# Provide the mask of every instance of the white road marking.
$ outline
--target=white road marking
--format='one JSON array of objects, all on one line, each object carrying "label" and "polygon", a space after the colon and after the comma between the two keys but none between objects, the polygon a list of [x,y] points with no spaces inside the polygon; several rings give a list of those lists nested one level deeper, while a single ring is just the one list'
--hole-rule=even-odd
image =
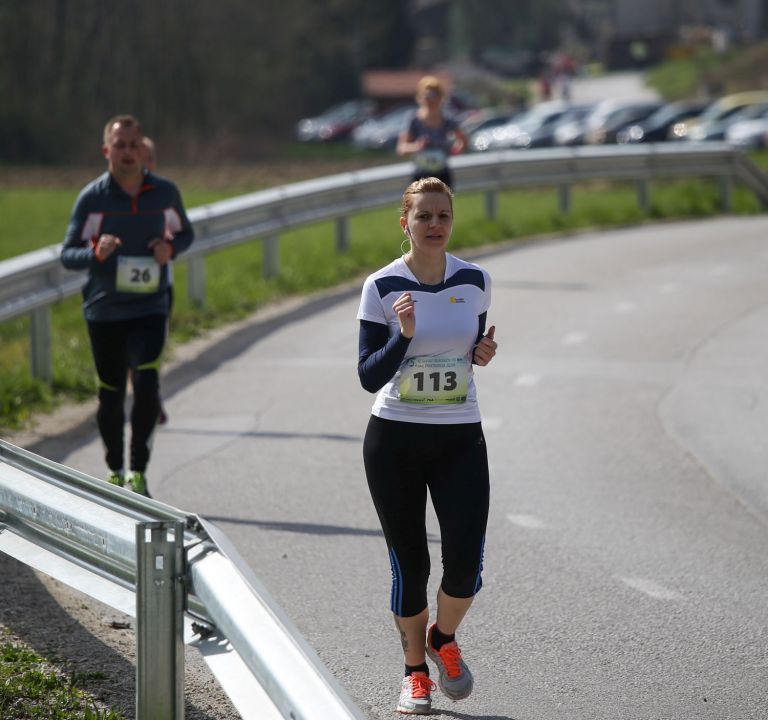
[{"label": "white road marking", "polygon": [[627,578],[621,577],[620,580],[628,586],[645,594],[656,599],[669,600],[676,600],[680,599],[680,595],[674,591],[663,586],[651,580],[640,578]]},{"label": "white road marking", "polygon": [[517,376],[514,381],[514,385],[525,387],[530,387],[538,385],[541,379],[540,375],[532,373],[524,373]]},{"label": "white road marking", "polygon": [[514,524],[529,529],[537,529],[545,527],[545,524],[540,520],[534,516],[522,514],[507,514],[507,519]]},{"label": "white road marking", "polygon": [[575,345],[583,343],[587,339],[588,335],[586,333],[577,331],[573,331],[565,335],[562,339],[562,344],[567,345]]}]

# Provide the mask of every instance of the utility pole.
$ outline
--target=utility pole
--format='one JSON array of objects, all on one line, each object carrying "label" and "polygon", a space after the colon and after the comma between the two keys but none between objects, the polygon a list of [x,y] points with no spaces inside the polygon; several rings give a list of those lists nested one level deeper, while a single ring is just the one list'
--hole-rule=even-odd
[{"label": "utility pole", "polygon": [[468,60],[469,56],[469,43],[466,28],[465,4],[464,0],[447,0],[451,3],[448,9],[449,35],[449,56],[452,62],[460,62]]}]

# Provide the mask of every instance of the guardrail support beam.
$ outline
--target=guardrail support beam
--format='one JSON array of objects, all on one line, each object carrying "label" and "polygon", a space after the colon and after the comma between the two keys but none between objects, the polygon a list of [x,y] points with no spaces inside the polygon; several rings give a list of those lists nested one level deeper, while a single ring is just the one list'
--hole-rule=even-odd
[{"label": "guardrail support beam", "polygon": [[644,179],[641,179],[636,182],[638,206],[641,211],[646,214],[650,213],[650,194],[648,181]]},{"label": "guardrail support beam", "polygon": [[342,253],[349,250],[349,223],[347,215],[336,218],[336,233],[335,237],[336,243],[336,251]]},{"label": "guardrail support beam", "polygon": [[486,217],[490,220],[495,220],[497,216],[497,193],[492,190],[485,192],[484,196]]},{"label": "guardrail support beam", "polygon": [[184,650],[183,633],[184,585],[183,522],[143,522],[136,525],[137,578],[136,590],[137,652],[136,720],[184,720]]},{"label": "guardrail support beam", "polygon": [[732,208],[732,178],[729,176],[722,176],[719,178],[720,204],[721,210],[725,212],[731,212]]},{"label": "guardrail support beam", "polygon": [[192,305],[199,307],[203,307],[205,300],[205,256],[194,256],[189,258],[187,262],[188,272],[188,297]]},{"label": "guardrail support beam", "polygon": [[31,372],[33,377],[43,380],[49,384],[52,382],[51,321],[51,313],[50,306],[45,306],[34,310],[30,314],[30,348]]},{"label": "guardrail support beam", "polygon": [[270,278],[277,277],[280,271],[279,266],[279,235],[270,235],[262,239],[263,255],[263,274],[265,278]]},{"label": "guardrail support beam", "polygon": [[571,188],[570,184],[562,184],[558,186],[558,203],[559,211],[563,214],[568,214],[571,209]]}]

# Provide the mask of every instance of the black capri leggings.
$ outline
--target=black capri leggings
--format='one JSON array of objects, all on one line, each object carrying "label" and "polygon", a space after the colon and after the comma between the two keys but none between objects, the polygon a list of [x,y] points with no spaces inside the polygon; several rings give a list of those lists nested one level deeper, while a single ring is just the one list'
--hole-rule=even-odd
[{"label": "black capri leggings", "polygon": [[121,470],[124,464],[124,407],[128,369],[132,370],[134,401],[131,417],[130,469],[144,472],[149,460],[152,437],[159,409],[159,368],[166,335],[167,319],[165,315],[152,315],[133,319],[107,322],[89,322],[88,327],[93,356],[99,380],[99,405],[97,413],[97,422],[105,447],[106,463],[111,470]]},{"label": "black capri leggings", "polygon": [[371,415],[364,440],[363,453],[368,484],[387,542],[392,570],[391,611],[401,617],[412,617],[427,608],[427,585],[430,569],[430,561],[426,532],[426,496],[428,487],[440,527],[442,547],[443,575],[441,585],[443,592],[451,597],[468,598],[477,593],[482,585],[481,574],[489,501],[489,478],[485,440],[480,423],[447,425],[412,423],[386,420]]}]

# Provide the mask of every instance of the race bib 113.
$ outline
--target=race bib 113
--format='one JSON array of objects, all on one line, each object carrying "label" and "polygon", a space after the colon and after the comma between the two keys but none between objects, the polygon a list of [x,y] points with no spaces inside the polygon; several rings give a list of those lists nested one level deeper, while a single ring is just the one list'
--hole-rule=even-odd
[{"label": "race bib 113", "polygon": [[441,405],[446,404],[460,404],[466,402],[468,389],[469,362],[465,357],[443,357],[417,356],[404,362],[400,369],[399,396],[400,401],[412,403]]}]

